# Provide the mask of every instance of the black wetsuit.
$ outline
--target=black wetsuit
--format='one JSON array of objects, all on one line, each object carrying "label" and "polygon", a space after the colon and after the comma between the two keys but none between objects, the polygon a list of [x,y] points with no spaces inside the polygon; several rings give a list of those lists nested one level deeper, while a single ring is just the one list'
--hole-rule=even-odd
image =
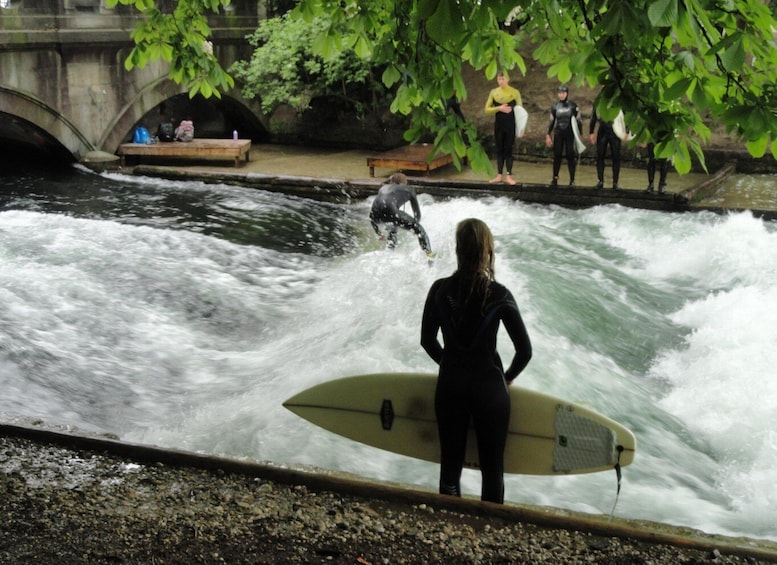
[{"label": "black wetsuit", "polygon": [[669,162],[668,159],[656,159],[654,151],[655,145],[652,141],[647,145],[648,159],[647,172],[649,185],[647,191],[653,191],[654,181],[657,163],[659,164],[659,184],[658,188],[660,193],[664,193],[665,189],[669,166]]},{"label": "black wetsuit", "polygon": [[[515,118],[514,113],[507,113],[499,112],[495,114],[494,127],[494,135],[497,154],[497,170],[500,175],[505,170],[508,175],[512,175],[512,171],[514,159],[513,154],[513,150],[515,138]],[[515,101],[510,101],[508,105],[515,107]]]},{"label": "black wetsuit", "polygon": [[550,119],[547,133],[553,135],[553,180],[557,179],[560,169],[562,157],[566,153],[570,180],[570,184],[574,183],[576,168],[576,159],[574,143],[574,133],[572,127],[572,120],[577,119],[578,111],[577,104],[568,100],[559,100],[552,106]]},{"label": "black wetsuit", "polygon": [[462,121],[466,121],[462,111],[460,103],[456,95],[454,95],[446,100],[445,103],[446,111],[453,111]]},{"label": "black wetsuit", "polygon": [[[504,498],[503,459],[510,412],[510,397],[506,386],[527,366],[532,354],[531,344],[518,308],[510,292],[501,284],[492,281],[486,301],[476,295],[467,302],[466,297],[471,281],[456,273],[450,277],[437,280],[429,290],[424,309],[421,334],[421,344],[433,360],[440,365],[435,397],[435,406],[441,450],[440,493],[460,496],[460,478],[464,464],[468,428],[472,420],[478,443],[479,460],[482,476],[482,500],[502,503]],[[497,332],[501,320],[517,351],[506,373],[496,349]],[[437,335],[441,328],[444,346],[440,345]]]},{"label": "black wetsuit", "polygon": [[515,139],[515,116],[514,112],[505,113],[498,110],[501,105],[506,104],[512,108],[523,105],[520,93],[517,89],[505,84],[490,91],[486,104],[485,111],[487,115],[494,115],[494,136],[496,149],[497,171],[500,176],[505,171],[509,177],[513,174],[512,168],[514,163],[513,150]]},{"label": "black wetsuit", "polygon": [[614,133],[612,121],[605,121],[599,120],[595,110],[593,111],[591,118],[589,130],[589,134],[593,134],[598,120],[599,126],[596,143],[597,149],[597,176],[600,184],[604,182],[604,177],[605,161],[607,146],[609,145],[612,158],[612,165],[613,183],[614,187],[618,185],[621,160],[621,139]]},{"label": "black wetsuit", "polygon": [[[380,189],[371,207],[370,216],[371,224],[377,235],[381,235],[379,224],[388,224],[388,233],[389,247],[393,248],[397,242],[397,232],[398,226],[413,231],[418,238],[419,244],[426,253],[431,253],[431,248],[427,234],[419,222],[421,217],[420,207],[414,190],[407,185],[399,184],[385,184]],[[412,216],[401,210],[402,206],[409,201],[413,209],[414,215]]]}]

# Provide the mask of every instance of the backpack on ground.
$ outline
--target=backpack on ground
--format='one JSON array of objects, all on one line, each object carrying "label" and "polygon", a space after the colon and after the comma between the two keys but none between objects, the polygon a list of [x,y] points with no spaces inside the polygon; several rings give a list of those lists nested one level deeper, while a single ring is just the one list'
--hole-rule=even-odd
[{"label": "backpack on ground", "polygon": [[133,136],[133,143],[140,144],[148,144],[150,141],[150,135],[148,129],[141,126],[135,128]]},{"label": "backpack on ground", "polygon": [[157,132],[157,136],[161,142],[170,142],[175,141],[175,128],[172,122],[168,121],[160,124]]},{"label": "backpack on ground", "polygon": [[182,120],[175,132],[176,140],[185,142],[189,142],[193,140],[194,132],[194,126],[192,120]]}]

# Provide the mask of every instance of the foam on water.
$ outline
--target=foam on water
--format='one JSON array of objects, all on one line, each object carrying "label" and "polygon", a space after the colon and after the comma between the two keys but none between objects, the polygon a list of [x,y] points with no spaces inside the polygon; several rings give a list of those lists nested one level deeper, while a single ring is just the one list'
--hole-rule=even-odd
[{"label": "foam on water", "polygon": [[[674,219],[662,240],[673,238],[662,249],[645,245],[638,230],[629,230],[631,237],[623,244],[630,256],[641,262],[645,275],[660,284],[673,284],[676,292],[689,297],[680,307],[668,314],[672,322],[686,330],[682,345],[657,351],[647,377],[668,383],[668,390],[658,398],[660,407],[680,420],[694,439],[703,444],[714,465],[711,470],[712,486],[726,497],[726,512],[720,512],[719,520],[732,529],[743,528],[762,536],[771,536],[777,505],[777,492],[773,487],[773,470],[777,461],[775,442],[777,435],[777,383],[772,375],[777,362],[777,330],[771,313],[777,305],[777,235],[773,226],[754,219],[747,213],[720,218],[713,216],[694,217],[682,216]],[[617,233],[613,238],[623,241],[626,234]]]},{"label": "foam on water", "polygon": [[[616,513],[626,517],[659,520],[715,532],[775,538],[769,526],[777,521],[773,473],[777,460],[777,386],[769,370],[777,364],[776,330],[768,314],[777,303],[775,227],[748,216],[676,215],[608,207],[580,211],[525,205],[504,199],[459,199],[438,201],[422,194],[423,222],[438,258],[430,268],[412,233],[402,232],[397,250],[387,251],[375,238],[366,219],[370,202],[336,206],[233,187],[119,179],[139,185],[125,215],[100,217],[18,210],[0,210],[0,387],[0,412],[115,433],[127,440],[285,463],[302,463],[435,489],[437,466],[366,447],[316,428],[282,408],[281,403],[295,392],[329,379],[358,373],[437,370],[419,346],[421,309],[431,282],[455,270],[453,231],[458,220],[473,216],[486,220],[496,236],[497,278],[514,292],[531,335],[535,355],[519,384],[583,403],[629,426],[639,438],[636,463],[624,469],[624,482]],[[609,513],[615,498],[615,472],[565,477],[507,477],[507,500]],[[479,473],[466,471],[463,486],[468,495],[480,492]],[[137,214],[138,206],[163,207],[165,215]],[[176,201],[199,206],[195,217],[175,208]],[[502,358],[510,359],[509,340],[500,336]]]},{"label": "foam on water", "polygon": [[[155,419],[155,413],[175,410],[197,398],[210,398],[216,388],[219,394],[240,389],[239,375],[227,372],[214,387],[213,376],[228,359],[252,347],[245,335],[259,336],[271,332],[278,316],[284,315],[287,303],[303,293],[317,277],[309,258],[279,254],[256,248],[236,245],[195,234],[25,212],[2,213],[3,248],[8,255],[1,277],[6,310],[3,318],[5,351],[13,352],[19,371],[45,390],[53,389],[58,406],[47,404],[26,415],[69,420],[74,425],[103,428],[120,434]],[[67,405],[81,402],[75,420]]]}]

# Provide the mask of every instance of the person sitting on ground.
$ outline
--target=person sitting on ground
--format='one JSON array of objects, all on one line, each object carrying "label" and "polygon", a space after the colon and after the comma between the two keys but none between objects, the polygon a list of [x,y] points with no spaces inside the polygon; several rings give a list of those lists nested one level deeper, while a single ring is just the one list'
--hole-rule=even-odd
[{"label": "person sitting on ground", "polygon": [[[372,226],[381,241],[386,239],[380,228],[380,224],[388,225],[388,240],[387,247],[392,250],[397,244],[397,231],[399,227],[413,231],[416,235],[423,251],[431,258],[433,255],[427,234],[420,223],[421,213],[415,190],[407,184],[407,177],[402,173],[394,173],[387,179],[387,183],[381,186],[375,199],[372,204],[369,217]],[[413,217],[401,210],[402,206],[409,201],[414,211]]]}]

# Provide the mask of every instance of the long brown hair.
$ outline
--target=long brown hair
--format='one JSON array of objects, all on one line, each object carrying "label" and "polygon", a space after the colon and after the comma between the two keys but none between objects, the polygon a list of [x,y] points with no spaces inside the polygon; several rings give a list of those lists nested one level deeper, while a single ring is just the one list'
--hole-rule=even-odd
[{"label": "long brown hair", "polygon": [[472,281],[468,298],[474,293],[482,296],[484,301],[487,297],[490,283],[495,280],[494,261],[494,240],[491,231],[483,221],[475,218],[469,218],[459,222],[456,231],[456,251],[458,267],[457,271],[466,278]]}]

